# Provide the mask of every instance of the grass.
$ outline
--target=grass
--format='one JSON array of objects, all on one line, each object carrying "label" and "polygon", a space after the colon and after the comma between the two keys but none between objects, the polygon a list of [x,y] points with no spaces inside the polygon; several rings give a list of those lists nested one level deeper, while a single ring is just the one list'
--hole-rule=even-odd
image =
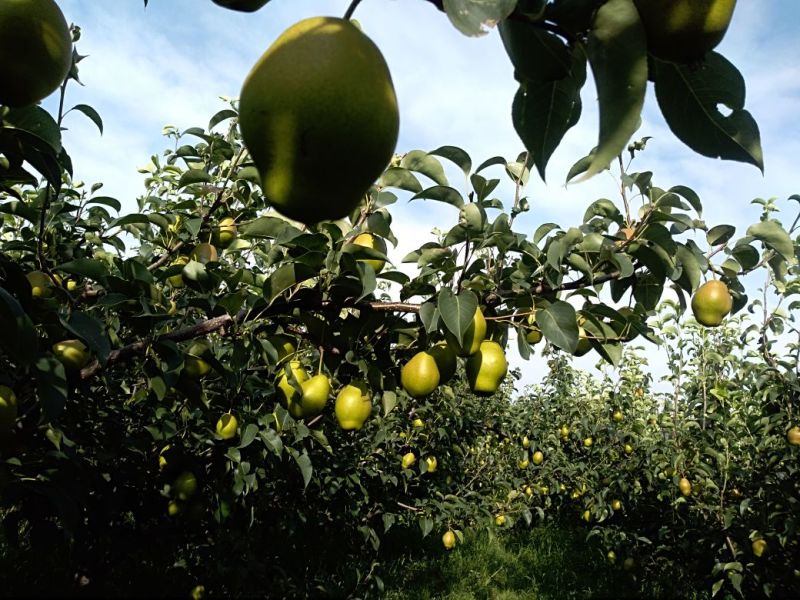
[{"label": "grass", "polygon": [[560,600],[571,598],[708,598],[707,593],[690,590],[674,576],[646,577],[635,569],[629,572],[616,565],[610,565],[600,547],[585,539],[586,531],[579,529],[562,529],[552,526],[495,534],[486,530],[465,535],[465,542],[447,554],[442,550],[430,551],[412,561],[397,561],[386,580],[386,599],[391,600]]}]

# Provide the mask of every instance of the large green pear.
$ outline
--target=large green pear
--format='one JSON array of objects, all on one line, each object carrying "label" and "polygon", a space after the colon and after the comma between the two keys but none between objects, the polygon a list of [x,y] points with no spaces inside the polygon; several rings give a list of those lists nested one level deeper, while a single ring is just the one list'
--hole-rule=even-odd
[{"label": "large green pear", "polygon": [[457,367],[457,356],[455,351],[452,346],[445,342],[438,342],[428,351],[433,357],[436,362],[439,372],[439,385],[443,384],[450,380],[455,374]]},{"label": "large green pear", "polygon": [[372,409],[371,396],[365,383],[361,382],[353,382],[343,387],[338,394],[335,403],[335,415],[341,428],[345,430],[358,430],[362,428],[365,422],[369,418]]},{"label": "large green pear", "polygon": [[496,342],[487,340],[481,343],[478,351],[469,357],[466,363],[466,371],[469,384],[472,391],[477,394],[484,395],[491,395],[498,390],[507,373],[508,365],[503,348]]},{"label": "large green pear", "polygon": [[300,401],[302,416],[306,417],[313,416],[320,414],[324,409],[331,393],[331,380],[324,374],[320,373],[301,383],[302,393]]},{"label": "large green pear", "polygon": [[401,383],[406,392],[413,397],[423,397],[433,392],[439,384],[440,376],[436,360],[431,354],[425,351],[421,351],[414,355],[401,369]]},{"label": "large green pear", "polygon": [[718,280],[711,280],[699,287],[692,298],[691,307],[696,320],[701,324],[708,327],[714,327],[719,326],[732,309],[733,303],[733,299],[726,285],[722,282]]},{"label": "large green pear", "polygon": [[399,114],[395,92],[388,67],[379,49],[361,30],[348,20],[332,17],[314,17],[300,21],[281,34],[259,59],[245,79],[240,95],[240,128],[243,140],[260,175],[264,194],[274,208],[287,217],[309,224],[348,217],[392,159],[399,131]]}]

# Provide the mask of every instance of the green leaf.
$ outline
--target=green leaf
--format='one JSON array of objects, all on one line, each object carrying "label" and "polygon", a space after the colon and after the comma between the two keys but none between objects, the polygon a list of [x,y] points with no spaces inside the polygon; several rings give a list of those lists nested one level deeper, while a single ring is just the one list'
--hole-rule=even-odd
[{"label": "green leaf", "polygon": [[52,356],[43,356],[35,361],[36,380],[38,396],[45,417],[51,421],[56,421],[65,409],[68,393],[65,371],[62,363]]},{"label": "green leaf", "polygon": [[301,231],[283,219],[269,216],[263,216],[239,227],[239,236],[246,238],[267,238],[280,239],[288,241],[300,235]]},{"label": "green leaf", "polygon": [[465,176],[469,176],[472,163],[471,159],[467,152],[458,147],[452,146],[442,146],[428,153],[431,155],[440,156],[449,160],[461,168],[465,175]]},{"label": "green leaf", "polygon": [[101,204],[112,208],[118,212],[122,209],[121,203],[116,199],[111,197],[105,196],[97,196],[99,197],[94,197],[87,200],[86,204]]},{"label": "green leaf", "polygon": [[79,311],[73,311],[70,315],[68,319],[61,317],[61,322],[65,328],[86,342],[86,343],[101,363],[105,362],[111,350],[110,342],[103,324],[93,316],[85,312]]},{"label": "green leaf", "polygon": [[463,339],[467,329],[471,324],[478,306],[478,300],[476,295],[472,291],[466,290],[456,295],[448,287],[443,287],[438,294],[437,305],[442,320],[447,330],[455,336],[459,343],[463,343]]},{"label": "green leaf", "polygon": [[128,214],[113,220],[108,224],[107,229],[110,229],[117,226],[121,226],[133,224],[142,224],[146,225],[150,223],[147,215],[141,214]]},{"label": "green leaf", "polygon": [[[712,52],[707,55],[703,67],[698,68],[653,60],[656,98],[662,113],[672,132],[684,143],[696,152],[704,156],[738,161],[755,165],[763,172],[763,156],[757,124],[748,111],[744,110],[745,96],[745,82],[736,67],[718,53]],[[725,106],[730,112],[726,116],[720,111],[719,106]]]},{"label": "green leaf", "polygon": [[502,42],[515,70],[515,77],[520,81],[525,80],[538,83],[551,82],[565,78],[569,74],[572,61],[570,50],[564,41],[555,34],[524,20],[507,19],[500,23],[498,27]]},{"label": "green leaf", "polygon": [[443,0],[443,7],[450,21],[459,31],[468,36],[481,36],[489,32],[486,26],[492,26],[508,17],[513,12],[518,0]]},{"label": "green leaf", "polygon": [[609,0],[597,10],[589,36],[587,50],[597,89],[600,117],[599,140],[591,160],[580,180],[585,180],[607,168],[610,164],[624,149],[639,126],[648,78],[646,36],[633,0]]},{"label": "green leaf", "polygon": [[283,292],[298,283],[309,279],[318,275],[317,271],[301,263],[289,263],[281,266],[273,272],[264,284],[264,296],[270,303]]},{"label": "green leaf", "polygon": [[207,183],[211,181],[211,177],[209,173],[202,169],[189,169],[182,174],[178,184],[178,189],[190,185],[200,183]]},{"label": "green leaf", "polygon": [[446,177],[441,163],[435,158],[426,152],[419,150],[412,150],[403,156],[401,160],[400,167],[423,174],[441,186],[448,186],[449,183]]},{"label": "green leaf", "polygon": [[416,176],[407,169],[399,167],[390,167],[381,176],[378,182],[379,187],[392,187],[416,193],[422,191],[422,186]]},{"label": "green leaf", "polygon": [[62,150],[61,139],[61,131],[57,123],[49,113],[38,105],[21,108],[12,109],[5,115],[4,120],[7,124],[17,129],[25,131],[34,135],[41,140],[47,143],[56,155]]},{"label": "green leaf", "polygon": [[573,70],[569,76],[554,81],[542,81],[522,80],[512,103],[512,117],[515,130],[524,144],[541,178],[545,181],[545,170],[550,158],[568,130],[578,122],[582,111],[580,92],[586,80],[585,59],[576,58]]},{"label": "green leaf", "polygon": [[33,323],[16,299],[0,286],[0,330],[2,334],[0,338],[0,345],[9,357],[13,357],[14,362],[22,366],[32,363],[34,359],[38,344],[38,340]]},{"label": "green leaf", "polygon": [[733,236],[735,234],[736,228],[730,225],[719,225],[712,228],[707,232],[706,236],[708,244],[712,246],[726,244]]},{"label": "green leaf", "polygon": [[545,307],[537,310],[536,315],[536,322],[549,342],[561,349],[571,353],[575,351],[578,341],[578,328],[575,310],[571,304],[563,301],[556,301]]},{"label": "green leaf", "polygon": [[461,195],[456,189],[446,186],[435,186],[419,192],[409,200],[424,199],[428,199],[443,202],[459,208],[465,203]]},{"label": "green leaf", "polygon": [[209,131],[213,129],[217,125],[223,121],[228,119],[237,117],[236,111],[229,109],[223,109],[215,114],[210,120],[208,126]]},{"label": "green leaf", "polygon": [[751,236],[761,241],[767,246],[782,256],[787,261],[794,262],[794,249],[792,241],[789,235],[777,221],[767,220],[751,225],[747,231],[747,235]]},{"label": "green leaf", "polygon": [[311,460],[307,452],[304,450],[302,454],[295,452],[294,451],[293,456],[300,470],[304,484],[304,488],[307,487],[311,479],[313,471]]},{"label": "green leaf", "polygon": [[76,110],[82,113],[90,119],[97,127],[100,133],[103,134],[103,123],[102,119],[97,111],[92,107],[88,105],[84,104],[80,104],[73,106],[71,110]]},{"label": "green leaf", "polygon": [[257,435],[260,427],[253,423],[249,423],[245,428],[241,435],[240,440],[238,447],[240,450],[250,445]]},{"label": "green leaf", "polygon": [[97,281],[102,281],[109,273],[105,264],[98,260],[87,258],[80,258],[57,266],[57,270],[70,274],[85,277]]}]

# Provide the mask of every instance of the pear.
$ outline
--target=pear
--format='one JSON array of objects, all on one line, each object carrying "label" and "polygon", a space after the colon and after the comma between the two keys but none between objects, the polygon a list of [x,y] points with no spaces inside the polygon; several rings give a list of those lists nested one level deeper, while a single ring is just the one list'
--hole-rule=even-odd
[{"label": "pear", "polygon": [[352,382],[340,389],[335,402],[335,415],[341,428],[345,430],[360,430],[372,411],[371,397],[367,388],[363,382]]},{"label": "pear", "polygon": [[[279,399],[286,404],[288,410],[293,417],[298,418],[303,416],[301,401],[302,393],[293,385],[288,376],[285,368],[281,370],[281,374],[276,385]],[[291,361],[288,366],[293,377],[300,386],[309,379],[307,372],[300,361]]]},{"label": "pear", "polygon": [[331,384],[330,379],[324,374],[320,373],[301,383],[302,395],[300,402],[302,409],[302,415],[307,417],[318,415],[323,411],[331,392]]},{"label": "pear", "polygon": [[406,392],[413,397],[423,397],[433,392],[439,384],[440,376],[436,361],[432,355],[424,350],[414,355],[401,369],[401,383]]},{"label": "pear", "polygon": [[503,349],[496,341],[483,341],[480,345],[478,351],[468,358],[466,365],[466,371],[470,387],[475,394],[490,395],[496,392],[506,375],[508,364]]},{"label": "pear", "polygon": [[457,356],[452,346],[445,342],[439,342],[431,348],[428,351],[436,362],[439,372],[439,385],[443,384],[450,380],[455,374],[457,367]]}]

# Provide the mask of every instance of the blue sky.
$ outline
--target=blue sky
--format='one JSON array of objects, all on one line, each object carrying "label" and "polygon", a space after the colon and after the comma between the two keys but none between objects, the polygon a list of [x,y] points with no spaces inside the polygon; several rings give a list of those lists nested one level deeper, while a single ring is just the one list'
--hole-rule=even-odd
[{"label": "blue sky", "polygon": [[[151,0],[146,10],[141,0],[58,0],[67,19],[80,25],[84,33],[77,50],[90,56],[80,64],[83,87],[74,86],[68,91],[67,106],[86,102],[99,111],[106,125],[103,137],[82,114],[71,114],[66,122],[65,142],[74,162],[76,179],[105,182],[104,192],[121,200],[126,210],[135,211],[135,198],[143,192],[142,177],[135,170],[168,145],[160,132],[166,123],[182,128],[207,125],[209,117],[225,106],[219,96],[236,97],[249,68],[281,31],[305,16],[344,14],[349,0],[273,0],[256,14],[230,12],[206,0]],[[653,170],[655,183],[663,188],[681,184],[695,189],[703,201],[706,222],[734,224],[739,235],[759,217],[758,207],[749,204],[754,197],[778,197],[786,210],[784,222],[794,217],[786,197],[800,191],[800,180],[795,176],[800,147],[800,46],[795,42],[800,6],[795,0],[739,0],[730,30],[718,49],[739,68],[748,83],[747,106],[760,125],[766,166],[764,175],[751,166],[696,156],[673,137],[661,119],[652,93],[648,97],[639,136],[653,136],[646,152],[634,163],[635,170]],[[383,52],[390,67],[400,103],[402,128],[397,152],[454,145],[464,148],[476,164],[494,155],[514,159],[523,148],[511,125],[510,108],[516,88],[510,65],[496,30],[481,38],[467,38],[453,28],[444,15],[422,0],[363,0],[355,15]],[[585,183],[564,187],[563,180],[571,164],[595,146],[597,127],[594,89],[591,82],[584,88],[584,113],[580,123],[570,131],[548,165],[547,184],[533,176],[526,190],[533,210],[516,220],[517,229],[530,234],[544,221],[576,226],[589,203],[602,196],[618,200],[615,181],[604,173]],[[458,216],[454,208],[438,204],[402,201],[393,210],[395,232],[402,242],[393,256],[399,258],[428,239],[433,227],[450,228]],[[515,362],[523,366],[526,384],[539,380],[545,371],[541,361]],[[53,97],[44,104],[53,111]],[[462,185],[456,174],[452,184]]]}]

